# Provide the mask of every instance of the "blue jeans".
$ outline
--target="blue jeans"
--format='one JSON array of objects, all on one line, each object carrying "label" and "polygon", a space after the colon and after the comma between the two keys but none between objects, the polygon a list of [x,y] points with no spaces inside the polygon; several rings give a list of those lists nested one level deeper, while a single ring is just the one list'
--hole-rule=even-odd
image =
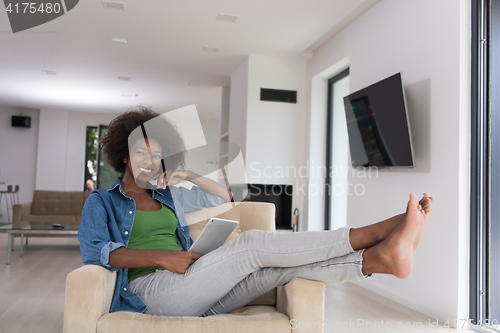
[{"label": "blue jeans", "polygon": [[214,314],[230,312],[247,304],[259,296],[278,286],[286,284],[295,278],[302,278],[332,283],[365,279],[362,273],[362,254],[364,250],[354,251],[349,242],[349,228],[342,228],[332,231],[315,231],[292,233],[271,233],[259,230],[250,230],[216,250],[202,257],[189,267],[184,274],[176,274],[166,270],[160,270],[134,280],[129,283],[130,291],[139,295],[148,307],[145,313],[157,315],[176,316],[206,316]]}]

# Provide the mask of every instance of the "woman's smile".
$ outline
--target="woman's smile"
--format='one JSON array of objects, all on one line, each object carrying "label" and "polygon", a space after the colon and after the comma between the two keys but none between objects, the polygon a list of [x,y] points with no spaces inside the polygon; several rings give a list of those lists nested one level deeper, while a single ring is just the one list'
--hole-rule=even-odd
[{"label": "woman's smile", "polygon": [[141,172],[149,173],[153,170],[152,169],[146,168],[139,168],[139,170],[143,171]]}]

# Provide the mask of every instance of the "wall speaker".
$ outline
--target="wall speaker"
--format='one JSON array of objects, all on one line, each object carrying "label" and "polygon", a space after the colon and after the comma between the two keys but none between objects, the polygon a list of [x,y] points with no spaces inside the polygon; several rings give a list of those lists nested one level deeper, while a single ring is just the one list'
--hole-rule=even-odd
[{"label": "wall speaker", "polygon": [[297,103],[297,91],[285,90],[269,89],[265,88],[261,88],[260,99],[262,101],[284,102],[287,103]]},{"label": "wall speaker", "polygon": [[30,128],[31,126],[31,117],[23,116],[12,116],[12,121],[11,126],[14,127],[19,127]]}]

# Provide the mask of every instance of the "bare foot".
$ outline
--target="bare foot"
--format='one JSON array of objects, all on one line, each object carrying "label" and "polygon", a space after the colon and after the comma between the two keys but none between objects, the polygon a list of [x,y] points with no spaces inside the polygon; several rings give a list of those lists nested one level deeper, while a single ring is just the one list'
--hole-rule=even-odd
[{"label": "bare foot", "polygon": [[[374,246],[381,242],[388,237],[397,226],[403,222],[406,215],[406,212],[392,217],[380,222],[362,227],[356,228],[350,230],[350,242],[353,249],[357,250]],[[430,206],[433,200],[426,192],[419,202],[419,204],[424,210],[428,210],[430,213]]]},{"label": "bare foot", "polygon": [[[377,235],[380,242],[387,238],[397,226],[404,221],[406,215],[406,211],[405,213],[398,215],[386,220],[379,223],[380,228],[377,229]],[[430,213],[431,209],[431,204],[434,199],[424,192],[422,199],[418,203],[421,207],[421,209],[427,210],[427,213]]]},{"label": "bare foot", "polygon": [[432,198],[425,194],[419,203],[415,195],[411,194],[403,221],[397,225],[385,240],[373,247],[367,249],[364,253],[363,274],[378,273],[382,273],[391,274],[399,278],[405,278],[409,276],[412,270],[416,251],[421,235],[431,209]]}]

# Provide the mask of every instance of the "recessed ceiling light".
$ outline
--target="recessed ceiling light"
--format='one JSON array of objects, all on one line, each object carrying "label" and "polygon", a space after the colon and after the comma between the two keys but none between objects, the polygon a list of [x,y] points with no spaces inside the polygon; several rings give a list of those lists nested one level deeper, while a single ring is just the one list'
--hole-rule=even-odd
[{"label": "recessed ceiling light", "polygon": [[216,18],[216,22],[217,21],[229,23],[234,23],[238,17],[238,16],[226,14],[221,14],[219,13]]},{"label": "recessed ceiling light", "polygon": [[125,81],[130,81],[131,79],[130,77],[120,76],[118,76],[118,80]]},{"label": "recessed ceiling light", "polygon": [[128,41],[124,38],[111,38],[111,41],[117,43],[121,43],[126,44],[127,42]]},{"label": "recessed ceiling light", "polygon": [[216,53],[221,49],[218,47],[203,46],[202,49],[202,51]]},{"label": "recessed ceiling light", "polygon": [[103,7],[107,9],[120,10],[124,11],[125,9],[125,3],[112,1],[102,1]]},{"label": "recessed ceiling light", "polygon": [[52,70],[42,70],[42,73],[46,75],[56,75],[56,72]]},{"label": "recessed ceiling light", "polygon": [[187,84],[190,86],[199,86],[202,84],[199,82],[188,82]]}]

